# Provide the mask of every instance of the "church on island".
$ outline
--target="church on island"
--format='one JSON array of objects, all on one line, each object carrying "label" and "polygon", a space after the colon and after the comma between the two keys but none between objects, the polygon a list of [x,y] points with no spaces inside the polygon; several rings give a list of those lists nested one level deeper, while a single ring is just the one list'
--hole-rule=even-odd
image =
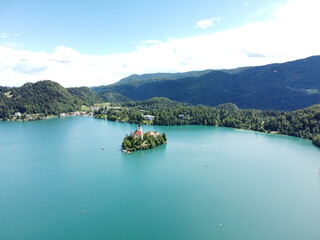
[{"label": "church on island", "polygon": [[[144,133],[143,133],[141,124],[139,124],[138,128],[132,135],[133,137],[143,139]],[[150,132],[152,131],[148,132],[147,131],[146,135],[151,136],[158,137],[160,134],[157,132]]]},{"label": "church on island", "polygon": [[150,131],[145,133],[143,133],[142,127],[139,123],[138,129],[133,133],[123,139],[122,146],[122,151],[126,153],[130,153],[137,150],[144,150],[156,147],[157,146],[167,142],[166,135],[165,133],[160,134],[159,132],[154,132]]},{"label": "church on island", "polygon": [[143,139],[143,137],[144,133],[143,133],[141,124],[140,123],[138,129],[131,135],[134,137]]}]

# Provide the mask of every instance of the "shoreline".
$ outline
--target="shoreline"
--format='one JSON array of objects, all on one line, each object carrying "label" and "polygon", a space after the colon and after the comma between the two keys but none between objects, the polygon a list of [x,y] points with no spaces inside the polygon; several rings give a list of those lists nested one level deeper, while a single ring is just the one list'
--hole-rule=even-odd
[{"label": "shoreline", "polygon": [[121,152],[128,154],[132,153],[132,151],[126,150],[122,148],[121,147]]},{"label": "shoreline", "polygon": [[[105,120],[115,122],[131,124],[135,124],[137,123],[133,123],[121,121],[115,121],[107,119],[97,118],[95,117],[93,113],[88,113],[90,114],[83,112],[79,111],[77,112],[63,113],[59,115],[51,115],[37,119],[18,119],[14,119],[6,120],[0,119],[0,123],[1,121],[14,122],[21,122],[36,121],[50,119],[59,117],[63,118],[64,117],[90,117],[101,120]],[[191,124],[185,125],[162,125],[148,124],[146,125],[161,126],[190,126],[202,126],[219,127],[223,127],[237,130],[242,131],[246,131],[265,134],[294,137],[297,138],[309,141],[311,141],[312,144],[318,148],[320,148],[320,146],[318,146],[314,143],[312,139],[303,138],[296,136],[279,133],[280,132],[274,131],[269,132],[267,131],[257,131],[249,129],[237,128],[215,125],[189,125]],[[122,152],[126,151],[128,151],[124,153],[132,153],[132,152],[125,150]]]},{"label": "shoreline", "polygon": [[[217,127],[221,127],[233,129],[240,131],[245,131],[257,133],[274,135],[290,137],[298,138],[299,139],[306,140],[311,142],[311,144],[320,149],[320,146],[318,146],[314,143],[312,139],[303,138],[291,135],[283,134],[276,131],[269,131],[271,132],[265,131],[257,131],[249,129],[237,128],[229,127],[225,126],[213,125],[189,125],[191,124],[185,125],[163,125],[149,124],[147,125],[158,126],[168,126],[166,127],[175,126],[202,126]],[[103,119],[94,117],[95,119],[112,121],[113,122],[121,122],[119,121],[115,121],[107,119]],[[121,123],[133,124],[137,124],[138,123],[123,122],[122,120]]]},{"label": "shoreline", "polygon": [[3,119],[4,118],[0,119],[0,123],[1,121],[10,122],[21,122],[36,121],[49,119],[56,118],[62,117],[60,118],[67,117],[90,117],[94,118],[94,117],[93,113],[87,113],[82,111],[78,111],[76,112],[62,113],[58,115],[55,115],[41,116],[41,113],[37,114],[30,114],[25,116],[27,117],[23,119],[23,118],[14,117],[10,119],[5,120]]}]

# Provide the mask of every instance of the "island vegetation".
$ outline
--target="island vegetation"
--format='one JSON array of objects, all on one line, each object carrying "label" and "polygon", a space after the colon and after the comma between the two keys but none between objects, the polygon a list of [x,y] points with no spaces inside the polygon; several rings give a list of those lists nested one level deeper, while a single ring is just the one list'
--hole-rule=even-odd
[{"label": "island vegetation", "polygon": [[149,132],[143,133],[142,130],[141,126],[139,126],[138,130],[131,134],[126,136],[123,140],[122,145],[122,151],[126,153],[130,153],[139,150],[144,150],[154,148],[158,146],[167,142],[167,138],[165,133],[159,134],[161,133],[155,132]]}]

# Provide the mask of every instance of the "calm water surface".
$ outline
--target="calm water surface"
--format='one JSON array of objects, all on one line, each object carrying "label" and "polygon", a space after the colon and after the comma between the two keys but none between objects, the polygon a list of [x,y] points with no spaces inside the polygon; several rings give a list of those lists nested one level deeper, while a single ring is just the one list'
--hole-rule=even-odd
[{"label": "calm water surface", "polygon": [[312,145],[310,141],[290,137],[270,135],[218,127],[192,126],[164,127],[156,126],[144,126],[144,131],[151,130],[166,132],[169,140],[168,144],[151,150],[129,154],[122,154],[119,150],[123,137],[136,129],[137,125],[126,124],[88,118],[71,117],[33,122],[0,122],[0,239],[7,240],[98,240],[102,239],[173,240],[276,240],[320,240],[320,150]]}]

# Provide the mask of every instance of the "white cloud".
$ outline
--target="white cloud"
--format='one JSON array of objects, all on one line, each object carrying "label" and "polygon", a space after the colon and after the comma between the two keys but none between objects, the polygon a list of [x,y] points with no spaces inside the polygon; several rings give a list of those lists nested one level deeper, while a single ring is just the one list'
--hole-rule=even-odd
[{"label": "white cloud", "polygon": [[232,68],[243,66],[252,66],[292,60],[320,54],[319,44],[320,40],[320,33],[317,25],[320,21],[320,16],[317,12],[320,2],[316,0],[292,0],[277,8],[273,13],[273,17],[267,21],[253,23],[237,28],[205,35],[179,39],[172,39],[165,42],[150,40],[143,43],[132,52],[102,56],[90,56],[82,54],[74,49],[60,45],[52,52],[35,52],[23,50],[8,46],[0,46],[0,85],[19,86],[28,81],[33,82],[44,79],[48,79],[58,82],[66,87],[73,86],[93,86],[110,84],[132,74],[139,74],[157,72],[179,72],[195,70],[211,69]]},{"label": "white cloud", "polygon": [[198,28],[205,29],[209,27],[213,26],[214,22],[218,22],[222,20],[221,19],[220,17],[215,17],[211,18],[203,20],[197,22],[195,27]]},{"label": "white cloud", "polygon": [[0,41],[0,46],[12,48],[22,47],[25,45],[16,42],[8,41]]},{"label": "white cloud", "polygon": [[243,7],[247,7],[249,4],[250,6],[250,2],[245,2],[243,5]]},{"label": "white cloud", "polygon": [[145,40],[140,43],[147,44],[158,44],[163,42],[160,40]]},{"label": "white cloud", "polygon": [[3,32],[1,33],[0,34],[0,38],[4,39],[8,37],[8,34],[4,32]]}]

